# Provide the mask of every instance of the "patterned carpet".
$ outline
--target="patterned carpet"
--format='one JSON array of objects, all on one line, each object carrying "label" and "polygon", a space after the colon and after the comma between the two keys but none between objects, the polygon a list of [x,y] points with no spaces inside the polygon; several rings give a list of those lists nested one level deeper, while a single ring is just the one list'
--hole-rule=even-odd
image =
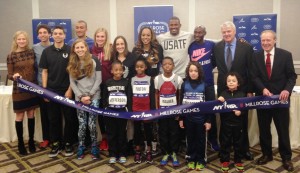
[{"label": "patterned carpet", "polygon": [[[91,156],[88,153],[83,160],[79,160],[74,156],[66,158],[61,154],[56,158],[50,158],[46,155],[50,152],[50,148],[41,151],[38,147],[36,153],[25,155],[27,156],[19,156],[17,149],[17,142],[13,143],[8,143],[0,144],[0,173],[4,173],[8,172],[15,173],[23,173],[28,172],[51,173],[58,172],[63,173],[68,172],[72,173],[91,172],[102,172],[100,173],[109,172],[120,172],[157,173],[178,172],[182,173],[189,172],[198,172],[196,171],[189,171],[186,166],[184,158],[184,153],[180,151],[179,158],[181,163],[179,167],[173,168],[170,162],[167,166],[160,166],[159,162],[162,156],[160,155],[154,157],[154,162],[151,164],[142,163],[138,164],[133,163],[133,156],[129,156],[126,164],[121,164],[117,163],[112,165],[108,164],[108,152],[101,152],[101,160],[92,160]],[[256,165],[255,161],[244,161],[245,168],[245,172],[252,173],[282,173],[286,172],[281,165],[281,159],[277,149],[274,149],[274,160],[265,165],[261,166]],[[218,153],[215,152],[208,149],[208,163],[206,168],[201,172],[208,173],[213,173],[220,172],[219,168],[220,164],[218,158]],[[293,150],[292,162],[294,163],[295,173],[300,173],[300,148]],[[260,157],[260,146],[256,146],[251,149],[256,159]],[[232,165],[230,171],[231,172],[236,172]]]}]

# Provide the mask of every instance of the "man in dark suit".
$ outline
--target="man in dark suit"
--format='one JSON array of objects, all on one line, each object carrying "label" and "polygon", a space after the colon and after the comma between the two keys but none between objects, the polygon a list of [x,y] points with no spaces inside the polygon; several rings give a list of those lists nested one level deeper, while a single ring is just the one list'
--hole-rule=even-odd
[{"label": "man in dark suit", "polygon": [[[252,79],[256,90],[256,94],[266,96],[279,95],[279,99],[282,101],[287,101],[296,82],[297,76],[294,69],[292,54],[285,50],[275,47],[276,39],[276,33],[270,30],[266,30],[261,33],[261,43],[263,50],[254,54],[253,59]],[[289,134],[289,108],[274,108],[272,109],[258,109],[257,112],[258,123],[260,131],[260,143],[263,155],[257,160],[257,164],[261,165],[265,164],[273,159],[272,152],[272,138],[270,130],[270,125],[273,118],[279,139],[279,152],[282,159],[283,167],[290,172],[294,170],[291,160],[292,153],[291,150]]]},{"label": "man in dark suit", "polygon": [[[221,24],[221,31],[223,38],[223,40],[217,43],[214,48],[214,52],[213,52],[216,64],[218,71],[218,77],[217,81],[218,89],[217,88],[218,97],[226,88],[226,81],[225,77],[228,72],[236,72],[243,78],[243,83],[241,87],[242,91],[246,93],[248,97],[253,96],[252,85],[251,79],[249,80],[250,76],[251,58],[252,60],[253,49],[248,43],[239,41],[235,36],[236,34],[236,27],[232,22],[228,21]],[[248,111],[243,111],[242,138],[242,152],[240,156],[248,160],[253,160],[253,156],[249,150],[248,127]],[[220,143],[222,140],[220,137]]]}]

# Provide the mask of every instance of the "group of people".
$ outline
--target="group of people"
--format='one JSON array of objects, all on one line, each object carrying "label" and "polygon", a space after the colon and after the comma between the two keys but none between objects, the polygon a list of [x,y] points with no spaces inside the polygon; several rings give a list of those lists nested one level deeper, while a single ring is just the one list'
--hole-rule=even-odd
[{"label": "group of people", "polygon": [[[250,44],[237,38],[235,25],[231,22],[224,22],[221,26],[221,32],[223,39],[217,43],[204,39],[207,29],[203,26],[196,26],[193,34],[180,30],[181,26],[180,19],[174,16],[169,21],[169,31],[156,37],[151,27],[143,27],[139,33],[137,43],[130,53],[126,39],[122,36],[117,36],[111,45],[107,30],[103,28],[97,29],[93,39],[86,36],[87,23],[81,19],[75,25],[75,30],[77,37],[65,44],[65,29],[60,26],[55,26],[51,32],[47,25],[39,25],[37,29],[38,38],[41,42],[29,49],[29,39],[27,33],[21,30],[15,33],[13,40],[11,53],[7,56],[8,75],[10,79],[14,81],[13,98],[13,107],[16,114],[16,126],[19,153],[23,155],[27,154],[23,138],[23,119],[26,113],[28,121],[29,140],[28,144],[30,152],[35,152],[34,131],[35,120],[34,116],[35,108],[40,107],[43,137],[40,147],[45,148],[51,144],[51,150],[48,157],[55,157],[64,149],[65,156],[73,155],[73,145],[78,143],[77,158],[82,160],[86,153],[87,147],[92,146],[90,151],[92,159],[100,159],[100,150],[109,150],[109,163],[125,163],[128,155],[128,145],[134,143],[134,163],[141,163],[143,159],[148,163],[152,163],[158,139],[163,157],[159,164],[166,165],[170,160],[175,167],[180,164],[176,154],[179,150],[182,138],[187,141],[186,152],[187,165],[189,169],[203,170],[207,164],[206,147],[208,142],[212,149],[219,152],[222,172],[227,172],[230,168],[230,153],[232,145],[234,149],[234,167],[241,173],[244,169],[242,159],[253,160],[253,155],[249,150],[248,127],[248,111],[235,110],[230,112],[220,114],[221,121],[219,138],[220,148],[217,140],[216,114],[204,114],[185,116],[173,116],[152,121],[135,121],[89,113],[72,108],[20,91],[17,87],[17,78],[22,78],[31,82],[37,83],[44,88],[70,99],[74,99],[87,105],[120,112],[143,111],[162,108],[167,108],[182,104],[188,104],[216,100],[212,70],[217,67],[218,71],[217,90],[218,99],[221,103],[228,99],[254,96],[252,94],[268,96],[278,94],[281,101],[288,101],[297,77],[294,70],[292,56],[290,52],[276,47],[276,33],[270,30],[263,31],[261,35],[262,51],[254,53]],[[289,137],[289,108],[274,108],[269,110],[261,109],[257,110],[260,140],[263,155],[257,160],[257,164],[261,165],[273,160],[270,128],[270,124],[273,118],[279,137],[279,150],[284,168],[290,172],[294,169],[291,160],[291,149]],[[97,120],[98,118],[102,139],[99,146],[97,142]],[[142,152],[142,147],[145,143],[145,153]],[[64,119],[64,131],[62,123],[62,115]],[[49,41],[51,34],[54,42]]]}]

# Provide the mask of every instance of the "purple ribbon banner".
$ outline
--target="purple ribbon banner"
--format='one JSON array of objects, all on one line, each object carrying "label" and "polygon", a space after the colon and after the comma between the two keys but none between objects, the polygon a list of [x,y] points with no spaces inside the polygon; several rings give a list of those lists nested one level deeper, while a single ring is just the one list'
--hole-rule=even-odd
[{"label": "purple ribbon banner", "polygon": [[235,110],[261,109],[280,108],[289,108],[289,101],[283,102],[279,101],[279,95],[275,95],[271,97],[260,96],[252,97],[246,97],[234,99],[227,100],[223,103],[217,100],[215,101],[209,101],[200,103],[190,104],[181,105],[168,108],[147,111],[141,112],[120,112],[111,110],[107,110],[86,105],[81,103],[64,97],[23,79],[19,78],[17,85],[19,89],[25,92],[28,92],[61,104],[86,111],[111,117],[127,119],[136,120],[150,120],[169,117],[174,116],[183,115],[188,116],[194,114],[220,113],[229,112]]}]

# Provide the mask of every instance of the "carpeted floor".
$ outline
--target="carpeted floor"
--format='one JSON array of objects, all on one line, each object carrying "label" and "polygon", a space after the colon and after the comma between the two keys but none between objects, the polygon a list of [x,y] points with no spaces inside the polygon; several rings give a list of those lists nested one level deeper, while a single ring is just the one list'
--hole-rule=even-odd
[{"label": "carpeted floor", "polygon": [[[108,164],[108,152],[101,152],[101,160],[92,160],[91,156],[88,153],[83,160],[78,160],[75,155],[67,158],[60,153],[57,158],[49,158],[47,155],[51,149],[41,150],[37,147],[37,152],[23,156],[18,155],[17,142],[12,143],[8,143],[0,144],[0,173],[7,173],[5,172],[18,173],[32,172],[49,173],[59,172],[61,173],[70,172],[74,173],[81,172],[126,172],[157,173],[178,172],[182,173],[189,172],[198,172],[196,171],[189,171],[186,166],[184,158],[184,152],[179,152],[180,166],[175,168],[171,166],[171,162],[166,166],[160,166],[159,162],[162,156],[158,155],[154,157],[154,162],[151,164],[142,163],[138,164],[133,163],[133,156],[129,156],[126,164],[121,164],[117,163],[112,165]],[[265,165],[261,166],[256,165],[255,161],[244,161],[245,172],[252,173],[282,173],[286,172],[281,165],[281,159],[277,149],[274,149],[274,160]],[[208,153],[208,163],[206,168],[201,172],[208,173],[220,172],[220,165],[217,152],[211,151],[209,148]],[[293,150],[293,154],[292,161],[294,164],[295,169],[294,173],[300,173],[300,148]],[[260,147],[255,145],[251,150],[255,156],[255,160],[260,157]],[[230,171],[231,172],[236,172],[232,165]]]}]

